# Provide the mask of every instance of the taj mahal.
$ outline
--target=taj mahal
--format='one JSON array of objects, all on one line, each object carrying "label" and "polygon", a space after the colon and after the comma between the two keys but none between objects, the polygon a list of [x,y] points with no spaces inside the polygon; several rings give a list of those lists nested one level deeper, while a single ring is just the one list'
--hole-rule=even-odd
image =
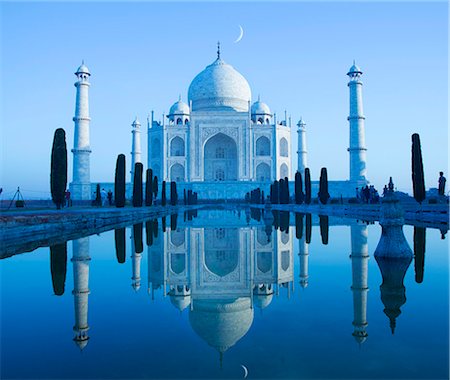
[{"label": "taj mahal", "polygon": [[[160,122],[155,119],[153,110],[147,120],[147,165],[161,181],[176,181],[179,189],[196,191],[200,199],[243,199],[246,192],[259,187],[268,194],[270,183],[281,178],[292,180],[294,175],[293,162],[297,159],[297,169],[303,174],[307,165],[306,124],[302,119],[297,123],[298,151],[293,153],[291,137],[292,123],[286,112],[281,121],[260,98],[252,103],[251,87],[243,75],[222,59],[218,43],[217,58],[194,78],[189,86],[187,103],[183,102],[180,96]],[[354,63],[348,72],[350,96],[349,131],[349,179],[329,182],[330,195],[336,197],[354,197],[356,187],[367,185],[365,135],[362,96],[361,70]],[[89,98],[88,93],[91,73],[84,63],[76,71],[76,104],[74,121],[73,178],[70,188],[74,200],[90,200],[97,184],[90,179]],[[143,161],[141,145],[141,125],[137,117],[132,124],[131,165],[131,179],[135,163]],[[112,189],[113,183],[101,183],[102,188]],[[313,181],[313,194],[317,193],[318,183]],[[131,180],[126,192],[131,195]]]}]

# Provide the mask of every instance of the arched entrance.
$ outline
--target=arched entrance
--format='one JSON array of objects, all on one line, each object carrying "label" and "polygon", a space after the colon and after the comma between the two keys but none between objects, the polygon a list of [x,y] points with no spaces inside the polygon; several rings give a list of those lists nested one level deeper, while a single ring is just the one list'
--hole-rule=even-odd
[{"label": "arched entrance", "polygon": [[205,145],[204,150],[204,181],[224,181],[237,180],[238,176],[237,147],[235,141],[230,137],[222,133],[219,133],[208,140]]}]

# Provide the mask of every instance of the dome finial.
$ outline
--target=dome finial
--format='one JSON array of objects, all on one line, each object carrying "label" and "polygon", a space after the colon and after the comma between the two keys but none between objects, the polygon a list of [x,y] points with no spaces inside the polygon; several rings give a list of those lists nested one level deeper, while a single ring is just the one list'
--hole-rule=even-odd
[{"label": "dome finial", "polygon": [[260,94],[258,94],[258,102],[260,102]]},{"label": "dome finial", "polygon": [[217,44],[217,59],[220,59],[220,41],[218,41]]},{"label": "dome finial", "polygon": [[177,100],[181,101],[182,99],[181,94],[179,94],[179,99]]}]

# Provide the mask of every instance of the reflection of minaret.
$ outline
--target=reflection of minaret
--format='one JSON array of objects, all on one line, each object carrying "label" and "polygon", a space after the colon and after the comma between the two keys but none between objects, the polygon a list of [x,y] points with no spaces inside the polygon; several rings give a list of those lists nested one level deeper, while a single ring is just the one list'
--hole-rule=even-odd
[{"label": "reflection of minaret", "polygon": [[136,252],[136,247],[134,229],[133,227],[131,230],[131,244],[132,254],[131,259],[132,257],[132,285],[133,289],[137,292],[140,288],[141,279],[140,274],[140,267],[142,254]]},{"label": "reflection of minaret", "polygon": [[308,257],[309,259],[308,245],[307,245],[304,237],[303,237],[297,241],[299,241],[299,254],[300,276],[300,284],[302,288],[306,288],[308,285]]},{"label": "reflection of minaret", "polygon": [[352,283],[353,301],[354,319],[353,323],[354,329],[353,335],[358,343],[363,343],[366,339],[368,335],[365,329],[368,325],[366,317],[367,306],[368,278],[368,260],[369,260],[367,239],[368,233],[367,226],[363,225],[351,225],[351,253],[350,257],[352,262]]},{"label": "reflection of minaret", "polygon": [[89,254],[89,237],[73,240],[73,254],[72,258],[74,278],[74,290],[73,290],[75,310],[75,325],[73,329],[75,334],[74,340],[80,349],[82,349],[88,344],[89,337],[87,332],[89,328],[87,319],[88,313],[88,296],[90,292],[88,287],[89,277],[89,263],[90,259]]}]

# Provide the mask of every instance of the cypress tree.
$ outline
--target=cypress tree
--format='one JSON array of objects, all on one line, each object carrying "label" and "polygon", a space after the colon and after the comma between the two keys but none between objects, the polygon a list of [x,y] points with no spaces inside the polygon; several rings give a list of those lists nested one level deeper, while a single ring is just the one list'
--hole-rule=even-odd
[{"label": "cypress tree", "polygon": [[100,206],[102,205],[102,201],[100,188],[100,184],[97,184],[96,186],[96,190],[95,194],[96,194],[94,203],[95,203],[96,206]]},{"label": "cypress tree", "polygon": [[295,203],[298,204],[302,204],[304,200],[303,186],[302,183],[302,176],[300,172],[298,170],[295,175]]},{"label": "cypress tree", "polygon": [[414,259],[415,279],[416,283],[423,283],[424,271],[425,247],[426,245],[426,228],[422,227],[414,227]]},{"label": "cypress tree", "polygon": [[265,195],[264,191],[261,191],[261,204],[265,204]]},{"label": "cypress tree", "polygon": [[184,205],[187,205],[187,198],[186,189],[183,189],[183,199]]},{"label": "cypress tree", "polygon": [[135,253],[142,253],[143,251],[143,223],[138,223],[133,225],[133,233],[134,243]]},{"label": "cypress tree", "polygon": [[60,296],[64,294],[67,266],[67,242],[65,242],[60,244],[56,244],[50,247],[50,261],[52,282],[54,293],[55,295]]},{"label": "cypress tree", "polygon": [[161,204],[162,206],[166,206],[167,201],[166,196],[166,182],[164,181],[162,181],[161,198]]},{"label": "cypress tree", "polygon": [[279,204],[283,204],[285,203],[285,199],[286,195],[285,194],[285,190],[284,179],[279,179]]},{"label": "cypress tree", "polygon": [[51,155],[51,162],[50,183],[52,199],[58,210],[64,205],[67,182],[67,149],[64,129],[60,128],[55,130]]},{"label": "cypress tree", "polygon": [[147,207],[152,205],[153,201],[153,173],[152,169],[147,169],[146,172],[145,194],[145,204]]},{"label": "cypress tree", "polygon": [[155,200],[157,198],[158,192],[158,177],[155,175],[153,179],[153,183],[152,188]]},{"label": "cypress tree", "polygon": [[171,205],[175,206],[177,204],[178,200],[178,196],[177,191],[176,182],[172,181],[170,184],[170,199]]},{"label": "cypress tree", "polygon": [[419,135],[416,133],[412,135],[412,175],[413,191],[414,197],[418,203],[422,203],[426,196],[424,174],[422,155],[420,139]]},{"label": "cypress tree", "polygon": [[154,219],[153,222],[153,234],[154,238],[157,238],[158,236],[158,228],[159,228],[158,224],[158,220],[156,219]]},{"label": "cypress tree", "polygon": [[319,200],[322,204],[326,204],[327,203],[330,196],[328,192],[328,186],[327,169],[325,168],[321,168],[320,180],[319,187]]},{"label": "cypress tree", "polygon": [[289,181],[288,177],[286,177],[284,178],[285,194],[285,204],[289,204],[290,202],[290,194],[289,185]]},{"label": "cypress tree", "polygon": [[276,180],[274,181],[273,192],[274,204],[279,204],[280,194],[280,185],[278,181]]},{"label": "cypress tree", "polygon": [[143,167],[142,163],[138,162],[135,165],[134,171],[133,188],[133,207],[142,207],[143,203],[142,195],[143,186],[142,181]]},{"label": "cypress tree", "polygon": [[125,155],[119,154],[117,158],[116,165],[115,177],[114,194],[115,204],[117,208],[121,208],[125,206],[125,195],[126,189],[125,174]]},{"label": "cypress tree", "polygon": [[305,168],[305,203],[309,205],[311,202],[311,181],[310,170],[309,168]]},{"label": "cypress tree", "polygon": [[118,228],[120,229],[115,229],[114,233],[115,239],[115,245],[116,255],[118,263],[125,263],[126,253],[125,255],[126,249],[126,241],[125,237],[126,233],[126,229],[124,228]]}]

